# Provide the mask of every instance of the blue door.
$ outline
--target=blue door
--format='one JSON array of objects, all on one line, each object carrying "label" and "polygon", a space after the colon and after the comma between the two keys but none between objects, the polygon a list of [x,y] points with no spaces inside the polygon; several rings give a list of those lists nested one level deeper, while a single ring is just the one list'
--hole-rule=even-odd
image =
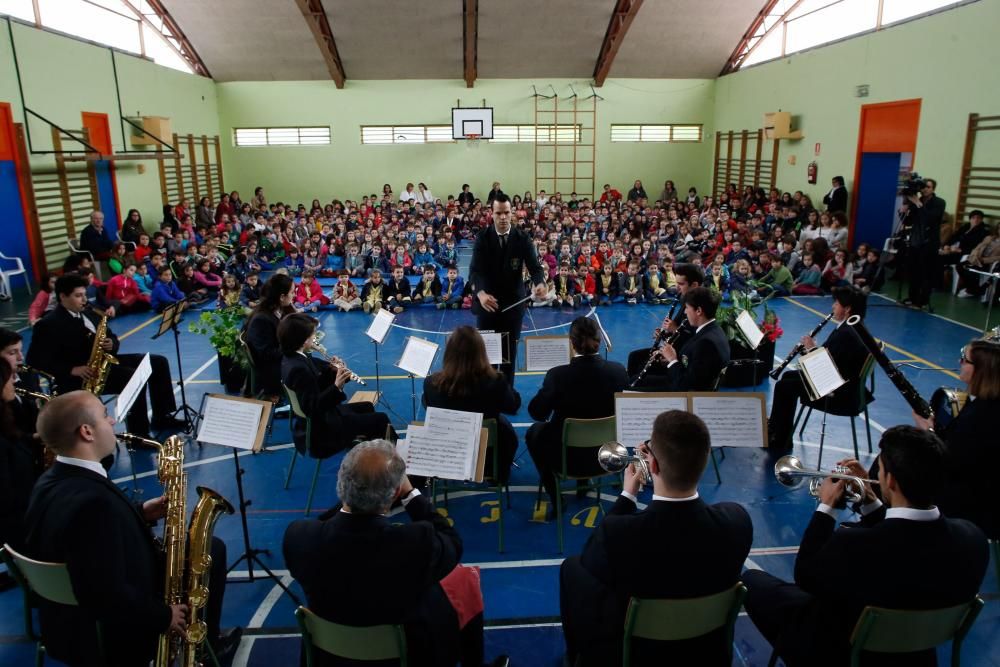
[{"label": "blue door", "polygon": [[105,217],[105,230],[111,239],[116,238],[122,217],[116,206],[110,162],[105,160],[94,162],[99,198],[99,206]]},{"label": "blue door", "polygon": [[853,231],[853,243],[855,247],[863,241],[881,249],[885,239],[892,234],[896,215],[896,206],[901,153],[871,153],[865,152],[861,158],[861,168],[857,188],[857,205]]}]

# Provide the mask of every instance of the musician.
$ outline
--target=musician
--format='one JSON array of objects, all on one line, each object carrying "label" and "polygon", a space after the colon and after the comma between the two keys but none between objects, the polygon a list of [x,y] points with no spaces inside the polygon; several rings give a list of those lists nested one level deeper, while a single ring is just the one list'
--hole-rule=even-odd
[{"label": "musician", "polygon": [[261,298],[244,325],[244,336],[248,350],[254,363],[258,392],[268,399],[277,402],[281,394],[281,378],[282,352],[278,342],[277,331],[280,319],[294,311],[294,280],[286,274],[273,274],[264,285]]},{"label": "musician", "polygon": [[720,301],[720,294],[703,286],[687,289],[684,299],[686,320],[694,329],[694,334],[678,349],[667,342],[656,352],[666,364],[665,370],[658,374],[647,374],[638,386],[663,391],[714,391],[722,371],[730,361],[730,348],[726,335],[714,320]]},{"label": "musician", "polygon": [[[946,518],[933,503],[945,480],[945,445],[933,433],[906,426],[888,428],[880,442],[878,481],[886,503],[883,507],[867,484],[860,526],[836,529],[836,507],[844,497],[845,481],[826,479],[820,490],[820,503],[804,533],[796,560],[794,585],[760,570],[748,570],[742,574],[749,593],[744,605],[752,621],[790,667],[848,664],[850,635],[863,608],[868,605],[898,609],[933,609],[968,603],[978,592],[990,557],[984,533],[968,520]],[[879,653],[877,665],[936,665],[934,650],[923,653],[894,656]],[[855,460],[840,461],[853,474],[864,478],[866,470]]]},{"label": "musician", "polygon": [[512,226],[511,201],[506,195],[499,191],[491,200],[493,223],[477,236],[470,265],[470,283],[478,289],[472,306],[478,329],[505,333],[504,341],[507,363],[500,366],[509,383],[513,385],[517,351],[525,306],[524,302],[504,312],[502,311],[525,297],[522,267],[526,266],[530,274],[535,298],[543,301],[546,297],[545,272],[539,262],[534,244],[528,234],[520,229]]},{"label": "musician", "polygon": [[[17,425],[12,407],[17,404],[14,390],[16,374],[8,364],[0,362],[0,437],[0,544],[6,543],[18,550],[24,550],[25,529],[24,518],[33,485],[41,472],[39,448],[31,443],[30,434],[24,434]],[[0,576],[0,590],[11,588],[14,583],[9,574],[3,572]]]},{"label": "musician", "polygon": [[[65,274],[56,279],[55,290],[59,303],[54,311],[49,313],[35,324],[27,358],[28,365],[53,375],[60,393],[81,389],[84,381],[95,377],[95,370],[88,365],[100,317],[92,310],[87,308],[86,279],[76,274]],[[179,430],[185,428],[185,422],[171,416],[176,411],[176,407],[169,363],[163,355],[150,354],[152,373],[147,383],[152,409],[152,423],[148,416],[146,390],[141,390],[126,419],[128,430],[133,434],[148,438],[151,426],[156,431]],[[136,354],[119,354],[119,341],[109,326],[102,350],[115,356],[119,363],[111,364],[103,394],[118,394],[131,378],[144,355]]]},{"label": "musician", "polygon": [[[405,463],[386,440],[374,440],[358,444],[346,454],[338,472],[337,493],[344,506],[327,521],[304,519],[289,524],[283,540],[284,557],[290,572],[304,589],[309,608],[322,618],[346,625],[358,626],[404,624],[409,664],[453,667],[460,658],[463,666],[483,664],[482,599],[477,582],[470,581],[471,570],[458,566],[462,553],[462,541],[455,529],[410,482],[405,473]],[[400,498],[410,521],[402,524],[388,516],[391,505]],[[318,649],[314,667],[345,664]],[[450,598],[459,597],[466,603],[458,613]],[[464,583],[467,595],[457,596],[453,591]],[[492,664],[507,665],[506,658],[500,657]]]},{"label": "musician", "polygon": [[[557,486],[554,472],[562,468],[562,434],[564,420],[569,417],[591,419],[607,417],[615,415],[614,394],[623,390],[628,385],[628,377],[623,366],[616,362],[604,360],[599,353],[601,334],[595,320],[578,316],[571,324],[569,338],[574,355],[569,364],[558,366],[547,371],[541,387],[528,406],[529,415],[536,421],[527,431],[525,439],[529,452],[554,509]],[[592,450],[573,449],[567,449],[567,466],[578,474],[602,474],[603,470],[599,465]]]},{"label": "musician", "polygon": [[[1000,464],[1000,450],[996,447],[997,431],[997,416],[1000,412],[1000,343],[974,339],[961,350],[959,378],[967,384],[968,398],[960,413],[938,433],[946,445],[946,475],[944,485],[939,496],[939,507],[947,517],[966,519],[976,524],[991,539],[1000,539],[1000,522],[995,497],[991,490],[993,486],[993,473]],[[932,429],[933,422],[914,413],[914,419],[920,429]]]},{"label": "musician", "polygon": [[[691,264],[677,264],[673,270],[677,285],[677,293],[680,299],[679,303],[683,306],[683,298],[689,289],[701,286],[704,282],[705,278],[703,270],[698,266]],[[674,315],[673,309],[653,333],[654,340],[658,339],[663,330],[676,336],[673,345],[678,350],[694,333],[693,328],[681,317]],[[634,380],[650,358],[654,348],[642,348],[630,352],[627,365],[629,377]],[[665,363],[658,359],[650,368],[646,375],[661,375],[666,373]]]},{"label": "musician", "polygon": [[[850,325],[845,327],[846,320],[854,314],[864,319],[868,297],[853,285],[833,288],[833,318],[834,328],[824,345],[846,383],[824,399],[824,405],[832,411],[853,411],[857,403],[862,379],[861,372],[870,353]],[[771,411],[768,424],[769,450],[778,453],[791,451],[794,414],[799,401],[808,398],[803,379],[798,370],[785,371],[774,386]],[[804,335],[800,341],[807,352],[817,348],[816,340]],[[873,398],[866,388],[866,400],[870,403]]]},{"label": "musician", "polygon": [[505,378],[490,365],[482,337],[473,326],[461,326],[456,328],[448,338],[441,371],[425,377],[423,389],[424,406],[482,413],[484,419],[497,419],[499,453],[499,470],[494,472],[492,451],[487,452],[486,463],[487,477],[505,484],[509,478],[511,464],[516,453],[518,442],[516,433],[508,418],[502,413],[513,415],[521,408],[521,396]]},{"label": "musician", "polygon": [[[0,357],[7,360],[14,372],[13,380],[14,386],[37,393],[41,393],[40,379],[37,372],[27,370],[19,371],[24,361],[22,336],[14,330],[0,327]],[[22,433],[30,435],[35,433],[36,424],[38,413],[38,407],[34,399],[20,397],[16,395],[9,404],[17,427]]]},{"label": "musician", "polygon": [[[103,650],[111,666],[145,665],[155,655],[158,635],[169,631],[182,632],[186,628],[187,605],[166,605],[163,599],[164,564],[149,525],[164,517],[167,509],[163,496],[135,506],[109,478],[100,461],[114,454],[116,443],[112,419],[99,399],[88,392],[75,391],[53,398],[41,411],[37,429],[46,445],[57,454],[54,465],[35,484],[25,518],[28,529],[26,555],[43,561],[65,563],[79,607],[40,603],[41,633],[49,655],[72,666],[99,665],[96,622],[100,621]],[[217,656],[234,650],[241,633],[238,629],[220,638],[219,627],[225,581],[225,544],[213,538],[209,599],[206,610],[209,637],[218,637],[213,646]]]},{"label": "musician", "polygon": [[335,357],[328,363],[323,363],[308,355],[313,348],[318,320],[301,313],[294,313],[284,317],[278,325],[277,336],[282,355],[281,368],[281,382],[296,394],[300,407],[312,420],[311,442],[305,442],[305,423],[297,423],[293,430],[296,447],[303,454],[308,454],[316,458],[325,458],[349,447],[358,436],[369,438],[385,437],[389,421],[385,413],[375,412],[372,403],[346,403],[347,397],[343,390],[352,372]]}]

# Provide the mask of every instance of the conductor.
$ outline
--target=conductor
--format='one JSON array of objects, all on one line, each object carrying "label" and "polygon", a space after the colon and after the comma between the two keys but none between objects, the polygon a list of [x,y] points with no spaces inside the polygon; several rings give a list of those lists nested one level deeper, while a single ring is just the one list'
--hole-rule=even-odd
[{"label": "conductor", "polygon": [[518,340],[520,336],[525,305],[519,302],[526,297],[522,273],[523,267],[527,266],[536,298],[546,297],[545,275],[530,237],[520,229],[512,227],[511,201],[505,194],[501,193],[492,201],[493,224],[481,232],[476,240],[470,265],[470,280],[478,298],[473,301],[473,311],[477,318],[477,329],[490,330],[504,334],[506,363],[500,367],[509,383],[513,385]]}]

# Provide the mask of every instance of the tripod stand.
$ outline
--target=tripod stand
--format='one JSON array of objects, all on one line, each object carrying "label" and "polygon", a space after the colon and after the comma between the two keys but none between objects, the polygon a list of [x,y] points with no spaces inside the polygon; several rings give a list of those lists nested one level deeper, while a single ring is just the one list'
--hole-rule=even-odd
[{"label": "tripod stand", "polygon": [[185,425],[184,433],[192,433],[198,412],[189,406],[186,401],[184,374],[182,368],[181,355],[179,345],[180,332],[178,326],[183,319],[182,315],[187,302],[180,301],[164,309],[159,329],[152,339],[156,340],[168,331],[172,331],[175,339],[175,351],[178,374],[178,384],[180,388],[181,403],[177,410],[172,413],[171,417],[176,418],[182,414]]}]

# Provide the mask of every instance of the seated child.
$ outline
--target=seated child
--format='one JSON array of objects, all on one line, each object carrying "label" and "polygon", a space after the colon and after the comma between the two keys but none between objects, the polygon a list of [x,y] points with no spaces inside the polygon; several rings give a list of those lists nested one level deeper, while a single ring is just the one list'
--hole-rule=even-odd
[{"label": "seated child", "polygon": [[434,303],[441,294],[441,283],[434,267],[424,267],[422,280],[413,287],[412,298],[413,302]]},{"label": "seated child", "polygon": [[437,309],[449,308],[456,309],[460,307],[465,283],[464,279],[458,275],[457,266],[451,265],[447,269],[447,276],[446,281],[442,283],[441,292],[438,298]]},{"label": "seated child", "polygon": [[812,253],[804,253],[801,258],[802,269],[792,288],[792,294],[797,295],[817,295],[821,294],[821,287],[822,275],[818,266],[814,262],[814,257]]},{"label": "seated child", "polygon": [[333,286],[332,301],[336,307],[344,312],[349,312],[350,310],[361,306],[361,300],[358,296],[358,292],[356,287],[350,280],[350,275],[347,269],[343,269],[338,276],[338,282]]},{"label": "seated child", "polygon": [[286,269],[291,277],[297,277],[303,274],[304,266],[304,259],[300,254],[298,248],[292,246],[289,251],[284,261],[283,265]]},{"label": "seated child", "polygon": [[369,279],[364,285],[361,295],[362,308],[365,313],[373,312],[377,313],[387,301],[388,288],[382,279],[382,272],[378,269],[373,269]]},{"label": "seated child", "polygon": [[235,276],[231,274],[225,274],[218,296],[218,308],[223,309],[238,306],[240,305],[241,287],[238,283]]},{"label": "seated child", "polygon": [[200,305],[210,298],[209,292],[207,288],[201,286],[194,277],[194,266],[191,264],[187,264],[183,267],[181,276],[175,281],[176,285],[184,294],[186,299],[193,305]]},{"label": "seated child", "polygon": [[205,289],[210,297],[216,295],[222,284],[222,278],[214,273],[212,271],[210,258],[204,257],[198,263],[193,273],[194,278],[201,288]]},{"label": "seated child", "polygon": [[614,273],[614,266],[610,261],[605,263],[600,274],[595,278],[596,286],[597,305],[609,305],[619,297],[619,284],[617,278]]},{"label": "seated child", "polygon": [[317,311],[319,306],[324,306],[330,303],[330,299],[323,293],[322,288],[315,279],[315,273],[311,270],[307,269],[302,272],[301,281],[295,286],[295,302],[304,310]]},{"label": "seated child", "polygon": [[150,309],[150,295],[142,294],[134,278],[136,270],[136,264],[129,259],[123,266],[122,272],[114,276],[108,281],[106,288],[106,299],[115,306],[118,313],[138,312]]},{"label": "seated child", "polygon": [[173,281],[173,273],[169,266],[161,266],[159,273],[159,279],[152,291],[150,299],[152,308],[157,312],[162,312],[167,306],[185,299],[185,295]]},{"label": "seated child", "polygon": [[593,271],[585,267],[577,267],[575,277],[581,304],[586,305],[592,305],[595,297],[596,284]]},{"label": "seated child", "polygon": [[643,301],[645,292],[645,286],[642,274],[639,273],[640,266],[638,262],[630,261],[627,267],[626,273],[619,275],[619,292],[624,298],[626,303],[630,305],[635,305]]},{"label": "seated child", "polygon": [[579,306],[581,301],[578,292],[578,286],[574,277],[570,276],[571,267],[569,263],[564,263],[560,266],[558,275],[554,281],[555,299],[552,303],[552,307],[559,307],[564,306],[575,308]]},{"label": "seated child", "polygon": [[386,284],[386,307],[396,314],[403,312],[405,306],[411,304],[411,287],[409,281],[404,275],[404,270],[402,266],[397,266],[392,269],[391,276]]},{"label": "seated child", "polygon": [[155,282],[149,270],[149,264],[143,262],[136,265],[136,273],[134,277],[141,294],[150,295],[154,286]]},{"label": "seated child", "polygon": [[366,273],[365,259],[359,253],[359,247],[355,244],[351,244],[348,249],[348,253],[344,260],[344,268],[347,272],[349,277],[365,277]]},{"label": "seated child", "polygon": [[255,308],[260,301],[262,296],[262,287],[260,283],[259,273],[255,271],[248,274],[242,287],[240,297],[240,303],[246,308]]},{"label": "seated child", "polygon": [[787,296],[791,294],[795,282],[789,270],[783,265],[783,261],[780,254],[775,253],[770,256],[771,268],[760,281],[757,291],[759,296],[766,297],[771,295],[780,296]]},{"label": "seated child", "polygon": [[658,304],[667,303],[667,298],[668,294],[666,289],[664,276],[659,266],[655,263],[650,262],[646,277],[645,300],[649,303]]}]

